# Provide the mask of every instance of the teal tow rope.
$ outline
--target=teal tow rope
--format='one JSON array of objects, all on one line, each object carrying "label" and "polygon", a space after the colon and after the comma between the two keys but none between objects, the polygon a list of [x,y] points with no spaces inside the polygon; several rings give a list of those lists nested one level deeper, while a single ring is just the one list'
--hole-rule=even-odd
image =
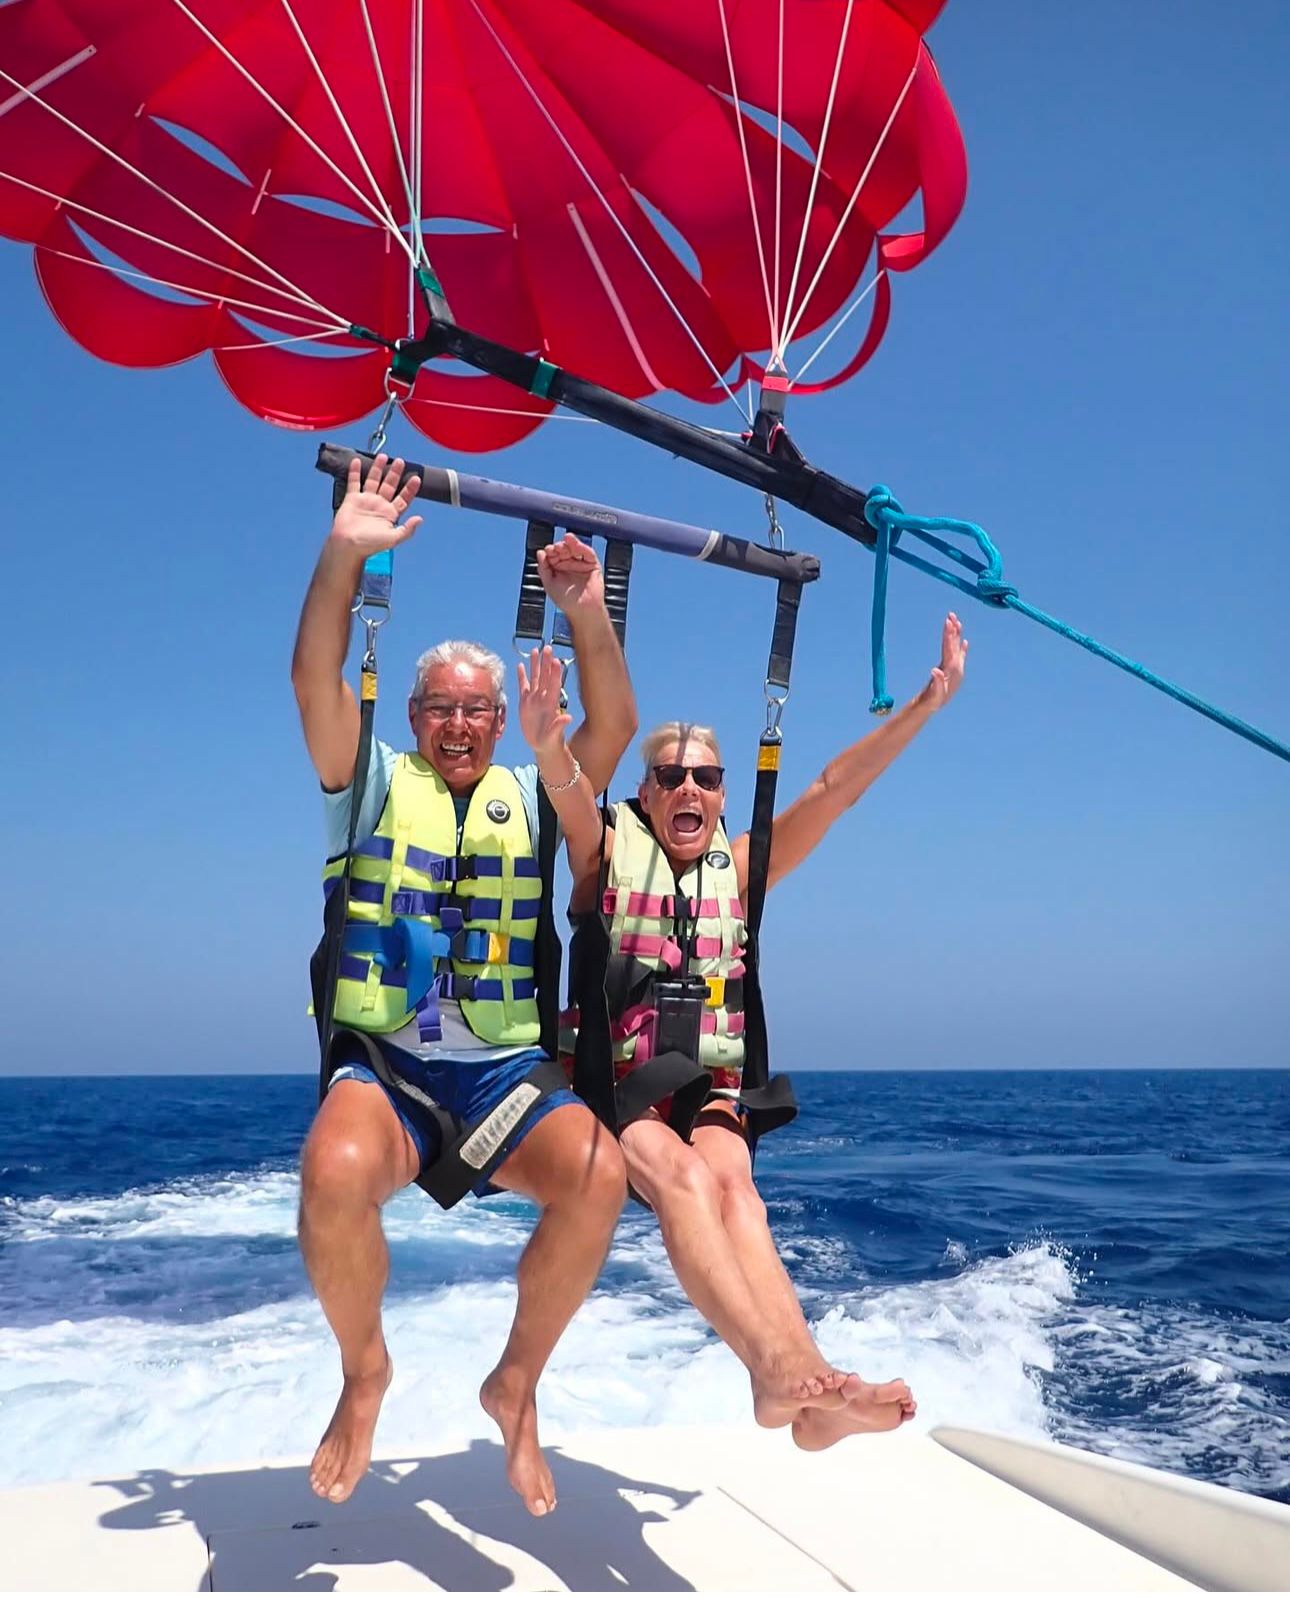
[{"label": "teal tow rope", "polygon": [[[988,604],[1017,611],[1116,666],[1268,752],[1290,762],[1290,747],[1213,705],[1078,630],[1021,600],[1015,587],[1003,579],[1002,558],[985,531],[975,523],[951,518],[925,518],[907,514],[888,488],[878,484],[867,497],[864,515],[877,534],[875,579],[871,629],[874,691],[871,711],[884,715],[893,705],[886,692],[885,627],[888,558],[896,558]],[[910,534],[974,575],[972,581],[897,545],[902,534]],[[981,555],[979,559],[937,536],[942,532],[973,540]]]}]

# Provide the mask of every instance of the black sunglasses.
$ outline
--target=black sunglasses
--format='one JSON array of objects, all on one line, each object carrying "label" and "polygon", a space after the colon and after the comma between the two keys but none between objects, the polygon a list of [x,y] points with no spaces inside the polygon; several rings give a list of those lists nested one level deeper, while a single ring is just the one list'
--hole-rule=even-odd
[{"label": "black sunglasses", "polygon": [[695,784],[702,790],[715,791],[721,787],[724,779],[724,767],[716,765],[702,765],[691,767],[676,763],[654,765],[653,772],[660,788],[671,791],[680,788],[684,783],[687,772],[692,775]]}]

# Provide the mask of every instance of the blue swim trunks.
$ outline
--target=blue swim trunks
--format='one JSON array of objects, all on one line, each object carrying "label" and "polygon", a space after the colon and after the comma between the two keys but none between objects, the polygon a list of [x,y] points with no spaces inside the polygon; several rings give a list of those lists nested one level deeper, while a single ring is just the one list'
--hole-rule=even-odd
[{"label": "blue swim trunks", "polygon": [[[546,1056],[540,1048],[531,1048],[499,1061],[471,1062],[423,1059],[385,1042],[381,1047],[390,1065],[466,1126],[484,1119]],[[419,1152],[422,1168],[436,1157],[442,1144],[439,1125],[413,1098],[386,1087],[368,1064],[352,1059],[336,1068],[328,1088],[344,1078],[371,1083],[383,1090]],[[581,1103],[572,1091],[564,1088],[541,1100],[507,1139],[501,1164],[548,1113],[564,1105]],[[486,1178],[471,1189],[476,1196],[486,1196],[501,1190]]]}]

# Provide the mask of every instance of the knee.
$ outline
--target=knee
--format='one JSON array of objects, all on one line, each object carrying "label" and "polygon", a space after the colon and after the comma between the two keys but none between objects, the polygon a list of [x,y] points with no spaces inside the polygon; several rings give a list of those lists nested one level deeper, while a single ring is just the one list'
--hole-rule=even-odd
[{"label": "knee", "polygon": [[345,1135],[314,1136],[308,1140],[303,1151],[301,1163],[301,1216],[332,1210],[379,1205],[382,1196],[378,1191],[378,1171],[368,1151],[358,1139]]},{"label": "knee", "polygon": [[585,1167],[584,1192],[585,1200],[597,1208],[616,1217],[626,1201],[627,1185],[625,1164],[621,1150],[615,1139],[598,1122],[591,1134],[591,1142]]},{"label": "knee", "polygon": [[678,1157],[673,1160],[661,1184],[664,1201],[670,1200],[715,1209],[719,1207],[720,1191],[716,1178],[704,1159],[688,1147],[682,1147]]},{"label": "knee", "polygon": [[723,1180],[720,1185],[720,1199],[723,1217],[727,1223],[754,1224],[767,1225],[767,1208],[749,1174],[742,1171]]}]

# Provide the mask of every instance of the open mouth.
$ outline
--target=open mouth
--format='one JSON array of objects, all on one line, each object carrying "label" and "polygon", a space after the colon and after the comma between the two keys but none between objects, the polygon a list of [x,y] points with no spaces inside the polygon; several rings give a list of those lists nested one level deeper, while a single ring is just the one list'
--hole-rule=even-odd
[{"label": "open mouth", "polygon": [[703,829],[703,817],[699,811],[690,809],[677,810],[672,816],[671,825],[675,834],[681,837],[690,837],[697,836]]},{"label": "open mouth", "polygon": [[469,757],[471,750],[470,744],[441,742],[440,747],[441,754],[449,759]]}]

